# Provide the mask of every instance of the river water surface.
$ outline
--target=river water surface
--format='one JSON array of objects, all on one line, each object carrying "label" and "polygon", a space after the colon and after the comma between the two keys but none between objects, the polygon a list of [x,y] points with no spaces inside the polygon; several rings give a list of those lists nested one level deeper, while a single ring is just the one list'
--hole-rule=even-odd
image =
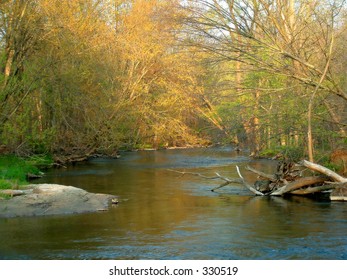
[{"label": "river water surface", "polygon": [[245,177],[251,182],[256,178],[242,169],[248,164],[266,172],[274,172],[275,162],[264,160],[252,160],[245,156],[237,154],[231,147],[218,147],[220,148],[125,152],[120,159],[97,159],[65,169],[51,170],[38,183],[55,183],[76,186],[91,192],[116,194],[120,197],[120,203],[107,212],[88,214],[60,216],[0,219],[0,259],[210,259],[347,259],[347,203],[320,201],[298,197],[288,199],[278,198],[255,197],[241,186],[232,184],[213,193],[210,189],[219,185],[220,181],[207,180],[200,177],[189,175],[182,176],[169,170],[196,172],[206,175],[212,175],[216,172],[229,177],[237,177],[235,166],[239,165]]}]

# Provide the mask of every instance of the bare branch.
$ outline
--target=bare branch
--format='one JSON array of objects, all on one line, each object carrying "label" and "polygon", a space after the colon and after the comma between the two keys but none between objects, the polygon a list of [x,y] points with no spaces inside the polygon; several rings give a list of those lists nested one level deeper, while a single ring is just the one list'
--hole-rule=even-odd
[{"label": "bare branch", "polygon": [[267,174],[263,172],[257,170],[249,166],[247,166],[246,169],[247,170],[252,172],[260,176],[261,177],[268,179],[271,181],[276,181],[276,177],[273,175]]},{"label": "bare branch", "polygon": [[206,176],[199,173],[190,172],[180,171],[169,169],[166,170],[174,172],[181,174],[183,176],[187,174],[201,177],[205,179],[213,179],[211,180],[217,179],[221,179],[228,182],[230,181],[231,182],[230,180],[224,177],[221,177],[217,172],[216,175],[218,176]]},{"label": "bare branch", "polygon": [[281,188],[278,189],[271,193],[271,195],[282,195],[289,192],[292,193],[296,190],[306,186],[309,186],[314,184],[321,183],[325,182],[327,179],[326,177],[320,176],[315,176],[311,177],[307,177],[301,178],[287,184]]},{"label": "bare branch", "polygon": [[238,166],[236,166],[237,172],[242,181],[243,185],[249,189],[249,190],[257,195],[264,196],[264,194],[263,193],[258,191],[246,182],[240,171]]},{"label": "bare branch", "polygon": [[300,162],[300,164],[314,171],[320,172],[321,173],[329,177],[338,182],[345,183],[343,182],[347,182],[347,178],[343,177],[340,175],[327,168],[315,163],[305,160],[304,160]]},{"label": "bare branch", "polygon": [[305,195],[319,192],[326,191],[330,190],[335,188],[335,186],[329,185],[322,185],[324,186],[310,187],[303,189],[295,190],[291,192],[291,194],[300,195]]}]

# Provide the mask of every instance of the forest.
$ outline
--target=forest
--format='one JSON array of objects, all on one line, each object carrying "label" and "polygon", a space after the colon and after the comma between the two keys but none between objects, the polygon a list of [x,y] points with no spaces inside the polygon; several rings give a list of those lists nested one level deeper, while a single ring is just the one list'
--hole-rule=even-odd
[{"label": "forest", "polygon": [[60,156],[115,155],[121,150],[204,146],[218,143],[230,144],[249,149],[252,157],[285,152],[296,158],[306,157],[311,161],[319,161],[327,157],[332,151],[346,148],[347,104],[347,50],[345,46],[347,38],[347,8],[345,1],[311,0],[45,0],[0,0],[0,153],[10,153],[22,157],[40,154]]}]

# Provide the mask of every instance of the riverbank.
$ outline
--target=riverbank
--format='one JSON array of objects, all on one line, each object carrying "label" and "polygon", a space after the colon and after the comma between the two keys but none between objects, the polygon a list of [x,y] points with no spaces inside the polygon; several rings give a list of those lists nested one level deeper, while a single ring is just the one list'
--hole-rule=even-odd
[{"label": "riverbank", "polygon": [[19,217],[56,215],[77,214],[102,211],[106,211],[110,208],[112,204],[117,204],[118,200],[116,196],[107,194],[100,194],[90,193],[82,189],[70,186],[66,186],[54,184],[33,184],[22,187],[22,190],[8,190],[9,196],[12,192],[12,197],[7,199],[3,198],[0,198],[0,218],[6,218]]},{"label": "riverbank", "polygon": [[[23,185],[27,185],[30,179],[39,177],[43,175],[42,170],[43,170],[51,166],[53,162],[51,158],[47,156],[33,156],[25,158],[18,157],[14,155],[0,155],[0,190],[7,189],[21,189]],[[0,196],[4,197],[4,195],[0,195]]]}]

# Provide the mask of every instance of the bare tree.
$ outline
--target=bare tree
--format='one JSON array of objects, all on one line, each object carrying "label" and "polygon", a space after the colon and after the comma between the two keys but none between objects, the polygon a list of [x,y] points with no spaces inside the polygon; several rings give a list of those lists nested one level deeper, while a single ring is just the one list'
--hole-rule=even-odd
[{"label": "bare tree", "polygon": [[[341,12],[344,7],[344,1],[306,1],[284,0],[223,0],[219,1],[199,0],[191,0],[186,7],[191,13],[186,22],[195,43],[203,50],[211,53],[221,61],[235,61],[237,65],[235,71],[239,75],[246,72],[261,72],[286,79],[288,91],[295,86],[296,90],[300,90],[302,98],[306,99],[309,106],[309,119],[313,114],[313,103],[318,95],[322,101],[329,96],[335,96],[347,103],[347,93],[341,84],[338,73],[333,70],[331,61],[336,60],[332,38],[339,36],[337,27],[341,25]],[[261,121],[258,116],[254,115],[253,128],[256,133]],[[309,130],[308,143],[310,155],[312,152],[312,134]],[[333,120],[337,120],[336,115],[332,110],[328,110]],[[261,97],[255,93],[254,98],[256,105]],[[252,90],[257,93],[257,86]],[[237,89],[242,87],[236,84]],[[237,81],[241,81],[238,76]],[[308,125],[310,131],[311,124]],[[255,136],[253,140],[257,141]]]}]

